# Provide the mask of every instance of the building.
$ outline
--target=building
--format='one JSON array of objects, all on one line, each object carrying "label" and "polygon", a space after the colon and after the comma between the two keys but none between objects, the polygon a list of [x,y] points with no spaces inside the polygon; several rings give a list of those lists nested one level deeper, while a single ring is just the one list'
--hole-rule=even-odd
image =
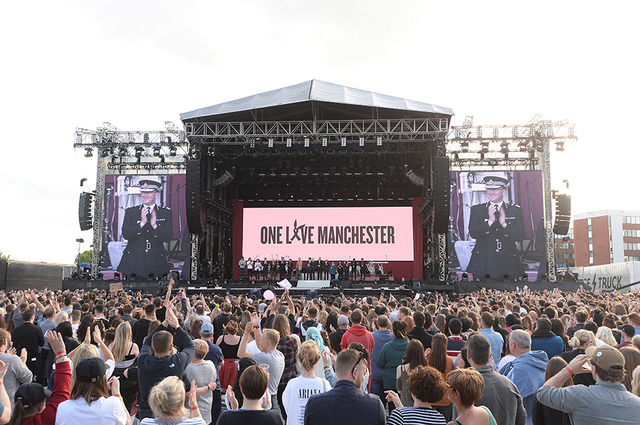
[{"label": "building", "polygon": [[605,210],[601,211],[574,215],[573,225],[575,252],[575,265],[579,267],[635,261],[640,261],[640,211]]},{"label": "building", "polygon": [[567,271],[571,268],[575,267],[575,252],[573,234],[573,232],[571,228],[566,236],[555,236],[555,251],[556,267],[558,271],[562,270]]}]

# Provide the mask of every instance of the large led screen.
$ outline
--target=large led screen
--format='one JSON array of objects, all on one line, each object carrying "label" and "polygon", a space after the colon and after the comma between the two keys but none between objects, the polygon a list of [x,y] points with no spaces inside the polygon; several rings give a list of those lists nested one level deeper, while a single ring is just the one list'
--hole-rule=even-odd
[{"label": "large led screen", "polygon": [[103,246],[100,263],[102,271],[117,271],[129,277],[161,277],[173,270],[181,271],[185,261],[188,257],[190,240],[186,225],[185,198],[185,185],[186,179],[184,175],[120,175],[106,177],[105,186],[105,197]]},{"label": "large led screen", "polygon": [[249,258],[289,258],[294,259],[321,258],[327,260],[345,260],[353,258],[377,261],[413,261],[413,223],[411,207],[320,207],[316,208],[247,208],[243,210],[243,235],[242,256]]},{"label": "large led screen", "polygon": [[542,172],[538,171],[468,171],[451,173],[451,213],[449,231],[449,270],[471,273],[474,279],[512,279],[521,277],[525,273],[537,274],[540,269],[544,269],[544,250],[543,199]]}]

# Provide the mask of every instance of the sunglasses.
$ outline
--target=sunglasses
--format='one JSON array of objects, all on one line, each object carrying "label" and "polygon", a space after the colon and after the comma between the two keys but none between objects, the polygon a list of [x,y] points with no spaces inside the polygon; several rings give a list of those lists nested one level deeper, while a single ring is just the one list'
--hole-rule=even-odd
[{"label": "sunglasses", "polygon": [[352,368],[351,372],[352,374],[355,370],[357,366],[362,360],[365,356],[365,352],[364,351],[360,351],[360,354],[356,362]]}]

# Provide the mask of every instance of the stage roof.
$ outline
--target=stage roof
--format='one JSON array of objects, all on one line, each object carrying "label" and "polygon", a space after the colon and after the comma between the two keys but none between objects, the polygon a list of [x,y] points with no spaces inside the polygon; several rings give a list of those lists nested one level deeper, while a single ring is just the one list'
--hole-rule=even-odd
[{"label": "stage roof", "polygon": [[[396,111],[404,115],[417,116],[454,116],[453,110],[448,108],[334,84],[317,80],[311,80],[302,83],[195,110],[181,114],[181,120],[186,121],[244,121],[292,119],[328,119],[335,114],[347,107],[352,108],[351,112],[362,117],[379,118],[371,115],[390,115],[389,112]],[[319,102],[329,104],[335,104],[336,108],[319,111],[304,105]],[[371,108],[377,109],[377,113],[372,113]],[[262,112],[254,114],[257,110]]]}]

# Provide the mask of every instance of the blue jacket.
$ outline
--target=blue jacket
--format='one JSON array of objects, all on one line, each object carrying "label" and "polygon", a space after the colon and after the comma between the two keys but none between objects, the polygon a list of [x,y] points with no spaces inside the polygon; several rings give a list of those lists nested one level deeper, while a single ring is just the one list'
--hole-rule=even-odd
[{"label": "blue jacket", "polygon": [[564,351],[564,343],[561,337],[555,335],[548,331],[535,331],[531,337],[531,351],[540,350],[545,351],[549,359],[559,355]]},{"label": "blue jacket", "polygon": [[386,425],[386,416],[384,408],[378,396],[364,393],[352,381],[340,380],[333,389],[325,393],[315,394],[310,397],[305,408],[304,425],[322,425],[326,424],[337,425]]},{"label": "blue jacket", "polygon": [[383,370],[377,364],[377,360],[381,351],[385,344],[394,338],[394,336],[391,330],[377,330],[372,333],[375,343],[371,355],[371,369],[372,379],[383,380]]},{"label": "blue jacket", "polygon": [[504,375],[512,381],[517,387],[522,397],[524,406],[527,413],[527,423],[531,425],[532,421],[533,402],[536,391],[545,383],[545,372],[548,361],[547,354],[543,351],[531,351],[521,355],[511,362],[506,365],[500,370],[500,374]]}]

